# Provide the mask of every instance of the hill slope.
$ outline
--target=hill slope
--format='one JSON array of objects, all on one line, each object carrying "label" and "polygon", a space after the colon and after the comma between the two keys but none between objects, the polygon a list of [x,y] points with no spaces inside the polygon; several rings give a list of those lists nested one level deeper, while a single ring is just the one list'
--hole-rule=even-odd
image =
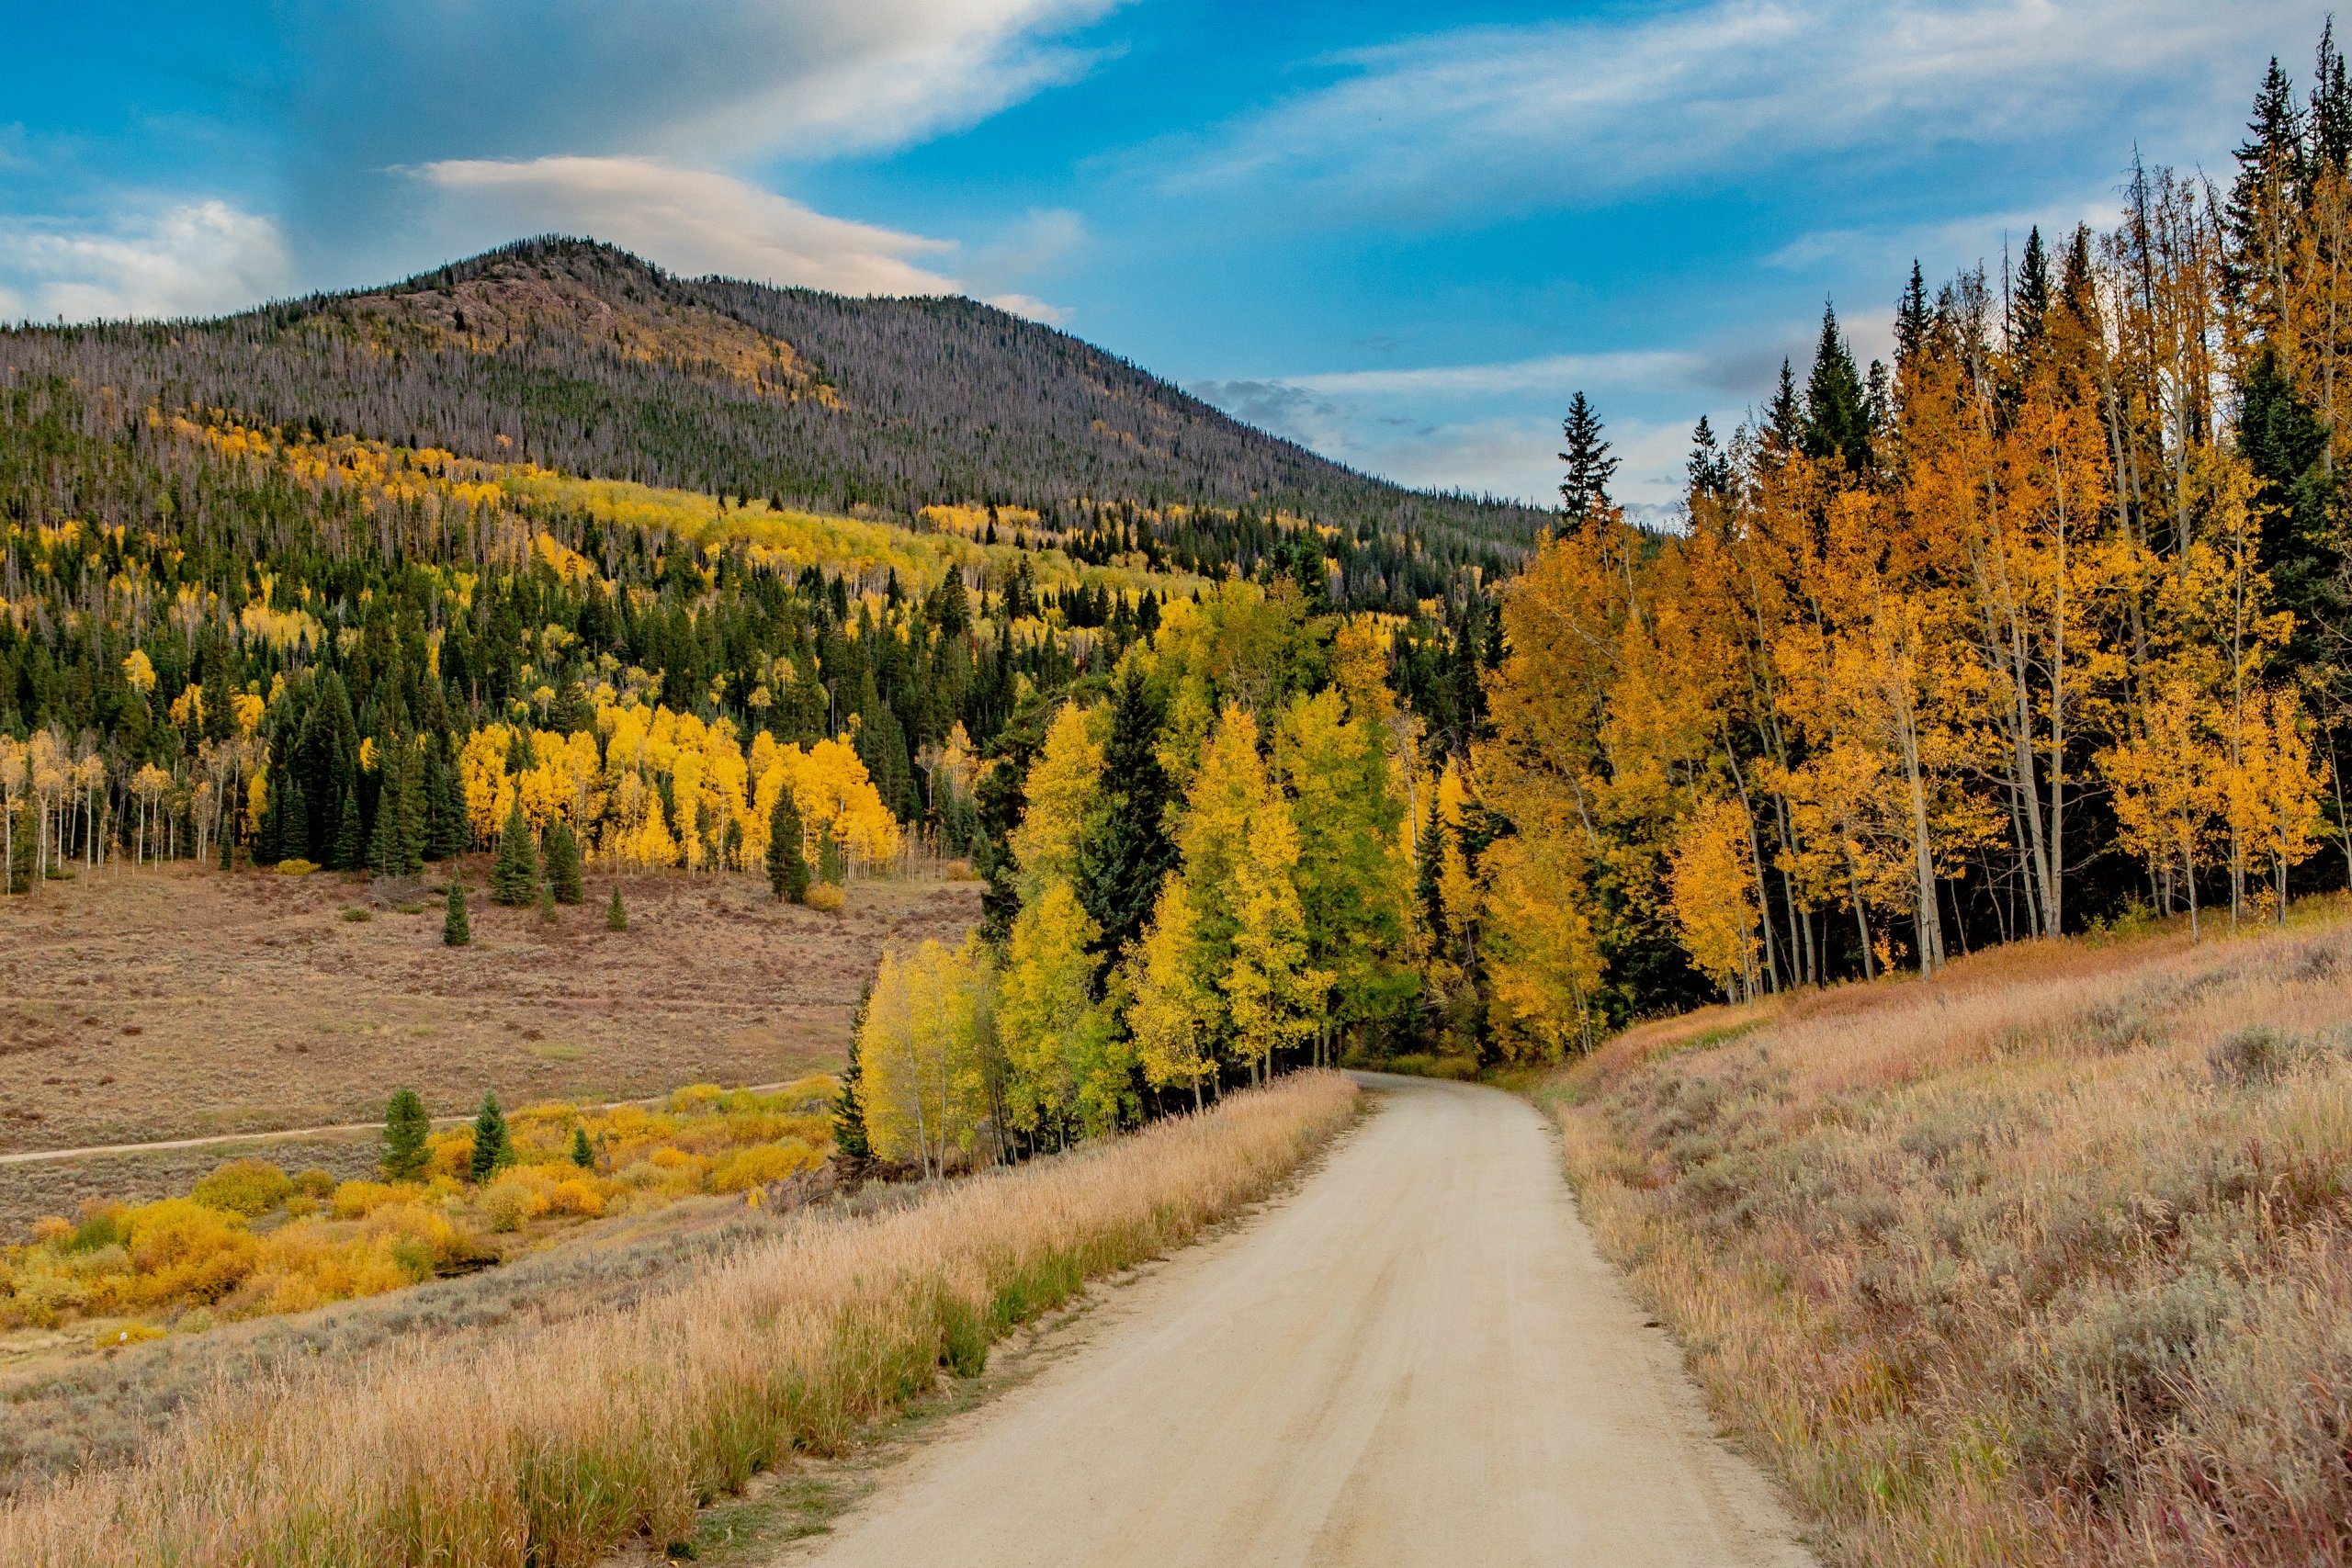
[{"label": "hill slope", "polygon": [[1491,562],[1517,554],[1544,515],[1528,508],[1415,492],[1363,476],[1254,428],[1069,335],[966,299],[859,299],[718,279],[682,280],[607,245],[553,239],[523,242],[383,288],[309,298],[211,321],[19,329],[0,333],[0,378],[62,374],[147,404],[225,408],[270,425],[297,423],[487,458],[520,456],[565,471],[838,510],[862,504],[904,517],[931,503],[1019,504],[1058,517],[1102,502],[1277,511],[1384,534],[1409,534],[1442,556]]}]

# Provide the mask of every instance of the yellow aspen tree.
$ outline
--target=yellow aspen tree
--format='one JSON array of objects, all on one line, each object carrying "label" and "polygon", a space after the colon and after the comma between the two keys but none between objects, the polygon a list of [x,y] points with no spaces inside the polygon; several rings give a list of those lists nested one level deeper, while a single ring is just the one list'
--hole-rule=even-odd
[{"label": "yellow aspen tree", "polygon": [[1025,810],[1008,840],[1017,863],[1018,886],[1025,900],[1035,897],[1053,882],[1076,876],[1080,843],[1101,786],[1106,738],[1101,717],[1107,710],[1066,703],[1057,711],[1036,759],[1032,763],[1024,779]]},{"label": "yellow aspen tree", "polygon": [[2250,704],[2241,762],[2230,771],[2228,812],[2247,852],[2268,861],[2273,919],[2283,922],[2287,906],[2289,871],[2314,852],[2325,826],[2321,804],[2324,777],[2312,752],[2305,715],[2292,690],[2280,686],[2257,694]]},{"label": "yellow aspen tree", "polygon": [[1007,1069],[1006,1107],[1012,1127],[1032,1137],[1065,1141],[1074,1127],[1097,1135],[1116,1127],[1125,1110],[1125,1048],[1092,995],[1094,966],[1092,949],[1101,932],[1067,881],[1055,881],[1020,912],[1013,924],[999,984],[998,1026]]},{"label": "yellow aspen tree", "polygon": [[1195,910],[1182,872],[1165,879],[1141,941],[1126,961],[1127,1026],[1148,1080],[1157,1088],[1190,1087],[1195,1111],[1203,1108],[1203,1082],[1216,1075],[1213,1043],[1222,1021],[1221,998],[1211,976],[1203,971]]},{"label": "yellow aspen tree", "polygon": [[1746,810],[1736,800],[1718,799],[1705,803],[1685,824],[1672,855],[1669,882],[1674,916],[1693,964],[1735,1000],[1749,999],[1758,993],[1759,905],[1748,849],[1751,829]]},{"label": "yellow aspen tree", "polygon": [[2180,869],[2184,881],[2194,941],[2199,936],[2198,870],[2209,862],[2211,831],[2222,807],[2221,777],[2227,757],[2216,743],[2210,707],[2188,679],[2176,676],[2164,681],[2145,705],[2143,731],[2102,754],[2100,766],[2112,786],[2121,843],[2156,870],[2168,863]]},{"label": "yellow aspen tree", "polygon": [[0,732],[0,893],[11,892],[16,873],[15,840],[18,806],[26,793],[29,776],[26,746],[12,737]]},{"label": "yellow aspen tree", "polygon": [[1295,883],[1300,859],[1299,839],[1287,803],[1271,790],[1262,793],[1250,814],[1246,854],[1236,870],[1237,921],[1233,941],[1233,960],[1223,983],[1237,1047],[1244,1059],[1254,1064],[1261,1082],[1271,1077],[1276,1053],[1297,1045],[1313,1033],[1323,1014],[1323,997],[1332,975],[1310,966],[1306,923]]},{"label": "yellow aspen tree", "polygon": [[856,1041],[866,1128],[874,1151],[886,1159],[920,1166],[928,1179],[944,1174],[953,1153],[968,1150],[986,1112],[985,1060],[990,1006],[986,964],[969,944],[954,952],[928,940],[912,953],[884,953]]}]

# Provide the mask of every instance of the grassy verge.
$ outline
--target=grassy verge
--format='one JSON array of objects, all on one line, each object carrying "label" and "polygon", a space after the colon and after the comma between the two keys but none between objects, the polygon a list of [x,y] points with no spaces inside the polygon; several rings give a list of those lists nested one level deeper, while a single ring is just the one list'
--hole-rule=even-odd
[{"label": "grassy verge", "polygon": [[1633,1032],[1546,1086],[1586,1214],[1603,1247],[1677,1332],[1713,1404],[1813,1513],[1837,1561],[1851,1563],[2295,1563],[2344,1561],[2352,1536],[2352,1213],[2351,929],[2336,924],[2193,948],[2179,941],[2045,944],[1980,955],[1938,978],[1828,992],[1744,1014],[1724,1010]]},{"label": "grassy verge", "polygon": [[1303,1075],[1193,1117],[1058,1160],[954,1186],[906,1210],[850,1221],[812,1217],[640,1303],[471,1351],[410,1347],[354,1370],[219,1391],[132,1466],[74,1480],[0,1511],[0,1560],[85,1568],[136,1563],[266,1567],[361,1562],[582,1568],[629,1536],[684,1540],[703,1503],[734,1493],[792,1450],[839,1451],[860,1428],[934,1384],[940,1371],[978,1371],[994,1337],[1069,1298],[1091,1277],[1157,1256],[1272,1190],[1351,1114],[1355,1089],[1338,1075]]}]

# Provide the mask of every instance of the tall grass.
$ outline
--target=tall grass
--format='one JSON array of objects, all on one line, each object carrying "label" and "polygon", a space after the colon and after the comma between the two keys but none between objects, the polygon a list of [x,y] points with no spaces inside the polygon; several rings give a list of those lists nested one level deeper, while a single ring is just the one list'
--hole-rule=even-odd
[{"label": "tall grass", "polygon": [[2295,1564],[2352,1561],[2352,929],[2333,923],[2218,945],[2048,943],[1981,955],[1927,986],[1909,980],[1807,997],[1780,1009],[1724,1010],[1629,1033],[1559,1081],[1570,1168],[1600,1243],[1677,1330],[1713,1404],[1784,1477],[1843,1563]]},{"label": "tall grass", "polygon": [[1077,1292],[1088,1278],[1151,1258],[1271,1190],[1351,1114],[1355,1088],[1339,1076],[1315,1073],[1228,1100],[1223,1107],[1045,1164],[957,1184],[910,1208],[863,1220],[816,1217],[632,1307],[461,1353],[417,1347],[352,1371],[215,1393],[132,1467],[84,1476],[0,1511],[0,1562],[74,1568],[168,1563],[176,1568],[433,1564],[437,1568],[582,1568],[638,1532],[662,1542],[688,1535],[696,1507],[797,1450],[838,1450],[866,1423],[952,1371],[978,1371],[992,1337]]}]

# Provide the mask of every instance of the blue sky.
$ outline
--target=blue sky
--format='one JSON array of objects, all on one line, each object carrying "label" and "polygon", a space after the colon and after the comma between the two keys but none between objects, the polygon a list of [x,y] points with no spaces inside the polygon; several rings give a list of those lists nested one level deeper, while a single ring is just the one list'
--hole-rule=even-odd
[{"label": "blue sky", "polygon": [[1625,459],[1619,488],[1638,506],[1669,502],[1694,419],[1728,428],[1766,394],[1783,354],[1805,363],[1824,300],[1834,298],[1863,357],[1884,352],[1893,299],[1915,254],[1937,278],[2020,244],[2028,226],[2107,222],[2132,153],[2222,177],[2267,58],[2305,73],[2326,0],[1708,0],[1673,5],[1402,4],[1383,0],[449,0],[14,4],[0,63],[0,319],[207,313],[311,288],[375,283],[531,231],[591,232],[672,266],[865,292],[967,291],[1055,322],[1335,457],[1408,482],[1543,498],[1554,481],[1558,413],[1579,386],[1594,396]]}]

